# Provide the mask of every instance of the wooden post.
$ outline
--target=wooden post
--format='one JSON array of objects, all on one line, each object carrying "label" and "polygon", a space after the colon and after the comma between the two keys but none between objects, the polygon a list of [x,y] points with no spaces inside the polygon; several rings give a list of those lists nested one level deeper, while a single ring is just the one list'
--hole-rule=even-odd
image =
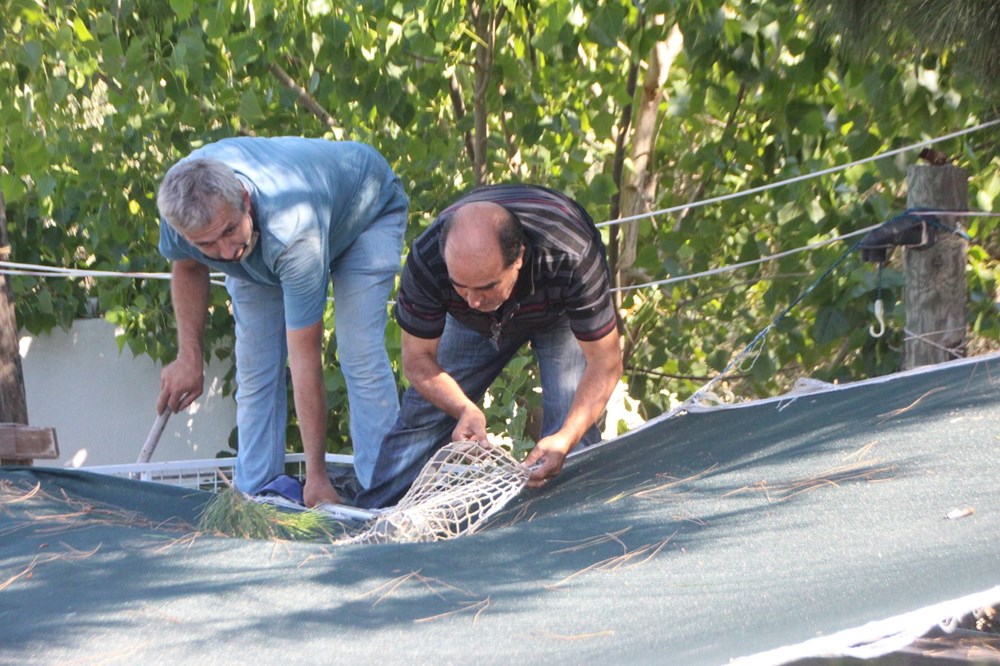
[{"label": "wooden post", "polygon": [[47,428],[33,427],[21,424],[0,423],[0,459],[4,459],[5,464],[30,464],[32,460],[38,458],[55,459],[59,457],[59,452],[55,429]]},{"label": "wooden post", "polygon": [[[28,424],[26,401],[18,339],[18,328],[15,315],[13,294],[4,274],[0,272],[0,422],[19,424]],[[0,192],[0,261],[9,261],[11,250],[7,232],[5,204]],[[0,458],[0,464],[31,464],[31,460],[23,458]]]},{"label": "wooden post", "polygon": [[[967,260],[966,240],[944,229],[937,229],[937,240],[933,246],[923,249],[904,248],[903,261],[905,273],[904,299],[906,314],[904,369],[933,364],[964,357],[966,353],[967,290],[965,272]],[[949,165],[938,166],[914,165],[908,168],[907,208],[923,207],[938,210],[966,211],[968,207],[968,174],[962,169]],[[940,222],[951,230],[960,226],[961,217],[940,215]]]}]

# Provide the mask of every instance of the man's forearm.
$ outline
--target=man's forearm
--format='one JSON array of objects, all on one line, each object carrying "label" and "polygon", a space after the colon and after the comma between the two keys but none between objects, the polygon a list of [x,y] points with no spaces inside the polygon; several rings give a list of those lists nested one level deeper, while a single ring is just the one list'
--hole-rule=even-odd
[{"label": "man's forearm", "polygon": [[305,455],[306,478],[303,490],[303,499],[307,507],[313,507],[326,502],[340,503],[341,499],[333,487],[327,474],[325,461],[326,447],[326,402],[323,375],[321,346],[322,340],[322,320],[311,327],[288,332],[289,362],[291,370],[294,402]]},{"label": "man's forearm", "polygon": [[404,332],[402,336],[402,360],[404,373],[411,386],[429,402],[442,411],[457,419],[470,407],[475,408],[475,404],[470,401],[460,386],[439,364],[437,358],[438,339],[421,339]]},{"label": "man's forearm", "polygon": [[289,363],[291,371],[294,403],[305,455],[307,474],[322,471],[325,475],[326,429],[326,403],[323,377],[321,347],[322,335],[322,321],[305,329],[288,332],[289,354]]},{"label": "man's forearm", "polygon": [[570,447],[574,446],[600,417],[605,409],[623,370],[618,335],[614,334],[598,342],[582,344],[587,362],[586,368],[580,381],[571,406],[558,434],[569,442]]},{"label": "man's forearm", "polygon": [[302,440],[307,474],[318,472],[325,473],[326,435],[326,413],[325,396],[322,390],[301,390],[293,386],[294,399],[299,427]]},{"label": "man's forearm", "polygon": [[429,402],[439,409],[455,418],[459,418],[470,405],[474,405],[455,380],[434,362],[425,360],[407,368],[407,378],[413,387]]},{"label": "man's forearm", "polygon": [[541,487],[549,479],[560,473],[566,455],[579,443],[590,427],[596,423],[607,404],[622,373],[622,361],[618,334],[615,332],[597,341],[580,343],[586,362],[586,368],[577,387],[572,404],[559,430],[539,441],[525,460],[526,464],[538,466],[531,473],[529,487]]},{"label": "man's forearm", "polygon": [[559,432],[574,445],[583,437],[586,432],[601,416],[614,389],[619,377],[613,373],[596,371],[592,373],[585,372],[579,385],[570,409]]},{"label": "man's forearm", "polygon": [[188,356],[200,360],[203,356],[205,330],[209,297],[209,276],[207,267],[192,260],[175,261],[172,270],[172,282],[171,287],[172,303],[176,321],[178,341],[178,356]]}]

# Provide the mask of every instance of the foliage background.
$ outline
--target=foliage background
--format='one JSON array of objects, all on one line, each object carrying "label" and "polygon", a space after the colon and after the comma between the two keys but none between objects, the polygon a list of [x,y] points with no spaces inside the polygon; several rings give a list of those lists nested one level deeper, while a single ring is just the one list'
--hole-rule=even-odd
[{"label": "foliage background", "polygon": [[[861,52],[830,28],[826,2],[730,0],[500,0],[383,1],[297,0],[79,0],[74,3],[0,0],[0,178],[15,262],[112,271],[168,271],[157,247],[156,186],[165,170],[194,147],[227,136],[296,134],[370,142],[392,162],[411,194],[410,240],[452,199],[479,182],[540,182],[575,196],[599,222],[616,218],[641,182],[640,210],[657,210],[752,188],[870,156],[997,117],[996,94],[949,46],[890,32],[882,47]],[[885,221],[905,207],[905,170],[918,159],[909,153],[776,189],[633,224],[606,227],[609,249],[623,285],[702,271],[784,251]],[[847,248],[841,243],[725,275],[621,293],[628,389],[644,416],[654,416],[701,386]],[[902,276],[894,263],[884,274],[890,333],[879,341],[869,337],[876,271],[852,256],[773,330],[755,363],[724,385],[736,398],[773,394],[801,376],[841,381],[891,372],[901,364]],[[54,279],[14,277],[18,324],[35,334],[97,312],[122,326],[121,345],[161,361],[173,359],[175,344],[168,282],[148,279]],[[997,305],[997,218],[970,218],[969,320],[974,352],[1000,339]],[[998,132],[992,129],[934,145],[970,174],[970,208],[994,211],[1000,192]],[[537,404],[526,357],[498,383],[488,416],[517,439]],[[334,332],[330,326],[327,372],[332,452],[348,446],[344,387],[337,368]],[[232,353],[225,289],[213,289],[207,353],[227,359]],[[674,58],[666,62],[653,57],[675,34],[684,39]],[[386,341],[398,367],[399,331],[391,325]],[[650,136],[639,136],[644,112]],[[298,446],[293,418],[288,441]]]}]

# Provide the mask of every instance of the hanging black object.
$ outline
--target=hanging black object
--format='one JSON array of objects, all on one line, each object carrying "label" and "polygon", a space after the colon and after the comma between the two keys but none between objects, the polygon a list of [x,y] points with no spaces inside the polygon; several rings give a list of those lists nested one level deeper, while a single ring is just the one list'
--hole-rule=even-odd
[{"label": "hanging black object", "polygon": [[919,249],[930,247],[936,242],[937,228],[944,228],[937,216],[913,209],[905,212],[889,220],[865,235],[858,245],[863,261],[883,264],[888,261],[894,248],[898,246]]}]

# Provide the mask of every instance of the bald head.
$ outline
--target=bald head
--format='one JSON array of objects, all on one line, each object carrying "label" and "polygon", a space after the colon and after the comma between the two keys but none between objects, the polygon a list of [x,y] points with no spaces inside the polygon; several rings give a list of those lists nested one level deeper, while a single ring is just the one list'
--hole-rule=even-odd
[{"label": "bald head", "polygon": [[507,268],[520,258],[524,242],[523,230],[519,221],[506,208],[491,202],[471,202],[456,209],[448,219],[443,223],[439,239],[441,251],[447,262],[450,255],[453,259],[492,259],[499,257],[503,268]]},{"label": "bald head", "polygon": [[524,237],[520,222],[502,206],[488,202],[472,202],[457,208],[442,224],[439,240],[442,255],[445,261],[450,281],[457,292],[472,308],[486,312],[495,311],[511,296],[521,266],[524,249]]}]

